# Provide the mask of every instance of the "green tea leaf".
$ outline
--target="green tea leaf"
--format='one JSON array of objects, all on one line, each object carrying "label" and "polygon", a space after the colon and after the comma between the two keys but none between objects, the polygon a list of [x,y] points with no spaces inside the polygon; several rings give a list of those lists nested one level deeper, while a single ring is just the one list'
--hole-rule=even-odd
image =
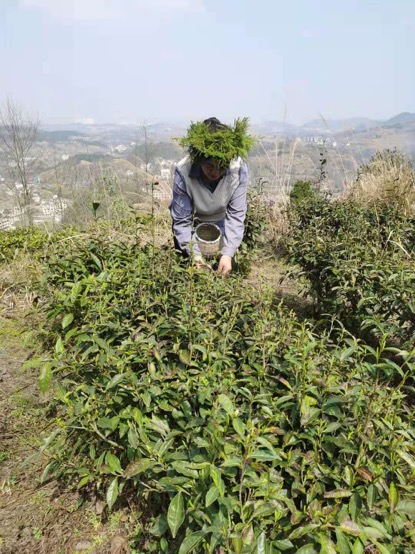
[{"label": "green tea leaf", "polygon": [[56,354],[62,354],[64,351],[64,345],[61,337],[59,337],[56,342],[55,346],[55,350]]},{"label": "green tea leaf", "polygon": [[319,525],[317,524],[307,524],[307,525],[296,528],[288,537],[289,540],[292,540],[297,539],[305,535],[306,535],[310,532],[319,527]]},{"label": "green tea leaf", "polygon": [[116,374],[107,384],[105,390],[107,391],[109,390],[118,384],[125,378],[125,374]]},{"label": "green tea leaf", "polygon": [[170,503],[167,514],[167,519],[169,527],[174,539],[176,536],[178,531],[183,523],[185,517],[184,504],[182,494],[182,492],[178,492],[175,496]]},{"label": "green tea leaf", "polygon": [[312,544],[307,544],[303,546],[296,551],[297,554],[319,554],[319,551],[316,550]]},{"label": "green tea leaf", "polygon": [[144,472],[155,465],[155,462],[152,460],[144,458],[130,463],[125,470],[124,474],[127,479],[131,478]]},{"label": "green tea leaf", "polygon": [[238,434],[241,438],[244,437],[245,427],[245,426],[241,419],[239,418],[234,418],[232,421],[232,423],[233,427]]},{"label": "green tea leaf", "polygon": [[111,510],[118,497],[118,477],[115,477],[110,484],[108,488],[106,496],[109,511],[110,510]]},{"label": "green tea leaf", "polygon": [[389,502],[391,511],[395,511],[394,510],[396,506],[399,501],[399,494],[397,489],[395,483],[391,482],[389,489]]},{"label": "green tea leaf", "polygon": [[112,472],[115,473],[122,474],[123,472],[122,467],[121,469],[120,461],[117,456],[111,453],[107,453],[106,458],[106,462],[109,466]]},{"label": "green tea leaf", "polygon": [[187,554],[193,550],[200,542],[206,535],[206,531],[198,531],[187,535],[180,547],[178,554]]},{"label": "green tea leaf", "polygon": [[396,506],[396,512],[403,513],[410,517],[414,517],[415,519],[415,501],[407,500],[402,499],[398,502]]},{"label": "green tea leaf", "polygon": [[361,512],[362,506],[362,501],[360,496],[356,491],[351,498],[349,504],[349,512],[351,516],[353,521],[356,522]]},{"label": "green tea leaf", "polygon": [[73,321],[74,319],[74,315],[71,313],[65,315],[62,321],[62,329],[66,329]]},{"label": "green tea leaf", "polygon": [[213,485],[209,490],[206,495],[205,504],[206,507],[208,507],[216,501],[219,496],[219,489],[215,486]]},{"label": "green tea leaf", "polygon": [[341,489],[335,489],[337,490],[328,491],[328,492],[324,494],[324,498],[347,498],[353,495],[351,491],[349,491]]},{"label": "green tea leaf", "polygon": [[351,550],[348,539],[345,536],[342,531],[338,528],[335,529],[336,537],[337,546],[339,553],[340,554],[350,554]]},{"label": "green tea leaf", "polygon": [[259,536],[258,538],[256,548],[257,546],[256,554],[267,554],[266,535],[267,534],[263,531]]},{"label": "green tea leaf", "polygon": [[291,549],[294,548],[294,544],[291,541],[287,540],[274,540],[273,542],[273,546],[274,546],[283,552]]},{"label": "green tea leaf", "polygon": [[232,402],[230,398],[224,394],[220,394],[218,397],[218,401],[219,403],[228,414],[232,416],[234,412],[234,407]]},{"label": "green tea leaf", "polygon": [[354,546],[353,544],[352,554],[364,554],[364,546],[360,539],[358,537],[355,541]]},{"label": "green tea leaf", "polygon": [[361,532],[361,530],[357,524],[351,520],[347,519],[342,522],[340,526],[340,530],[345,533],[354,536],[359,536]]},{"label": "green tea leaf", "polygon": [[44,393],[48,391],[50,387],[52,378],[52,372],[51,367],[49,363],[45,363],[40,373],[38,380],[38,385],[40,390]]}]

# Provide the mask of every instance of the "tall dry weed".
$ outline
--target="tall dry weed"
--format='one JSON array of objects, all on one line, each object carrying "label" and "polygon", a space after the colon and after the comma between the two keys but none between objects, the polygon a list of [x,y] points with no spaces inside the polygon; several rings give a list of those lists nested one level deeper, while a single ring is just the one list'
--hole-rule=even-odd
[{"label": "tall dry weed", "polygon": [[404,214],[415,213],[415,176],[412,161],[403,154],[395,150],[384,150],[375,154],[368,163],[362,166],[358,172],[357,180],[351,187],[348,194],[353,198],[364,203],[371,204],[391,202],[400,207]]}]

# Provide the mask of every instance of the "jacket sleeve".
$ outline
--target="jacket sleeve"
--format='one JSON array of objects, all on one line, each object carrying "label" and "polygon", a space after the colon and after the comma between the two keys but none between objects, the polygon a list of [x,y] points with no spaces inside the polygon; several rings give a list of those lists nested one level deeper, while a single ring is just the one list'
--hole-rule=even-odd
[{"label": "jacket sleeve", "polygon": [[[190,256],[190,245],[192,237],[193,204],[192,200],[187,192],[185,180],[177,167],[174,174],[173,192],[173,198],[169,208],[171,212],[173,233],[181,250]],[[199,254],[200,250],[197,244],[193,244],[193,254]]]},{"label": "jacket sleeve", "polygon": [[244,233],[244,225],[246,216],[247,208],[248,176],[248,169],[246,164],[242,163],[239,170],[239,184],[234,193],[227,207],[224,224],[224,243],[221,251],[222,255],[227,255],[233,257],[237,249],[240,245],[242,241]]}]

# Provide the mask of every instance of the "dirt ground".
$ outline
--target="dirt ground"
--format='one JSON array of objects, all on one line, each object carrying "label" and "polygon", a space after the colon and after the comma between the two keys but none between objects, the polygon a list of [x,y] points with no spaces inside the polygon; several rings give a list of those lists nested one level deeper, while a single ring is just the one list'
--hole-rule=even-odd
[{"label": "dirt ground", "polygon": [[38,456],[42,433],[46,433],[53,418],[48,417],[48,401],[37,388],[38,369],[25,369],[23,364],[35,354],[34,346],[25,341],[25,328],[28,323],[28,315],[18,310],[8,309],[0,313],[0,554],[68,554],[84,552],[88,554],[123,554],[129,552],[125,529],[127,516],[121,512],[116,512],[109,518],[103,514],[100,502],[89,501],[79,507],[82,500],[77,492],[63,491],[55,481],[40,486],[40,477],[46,461]]}]

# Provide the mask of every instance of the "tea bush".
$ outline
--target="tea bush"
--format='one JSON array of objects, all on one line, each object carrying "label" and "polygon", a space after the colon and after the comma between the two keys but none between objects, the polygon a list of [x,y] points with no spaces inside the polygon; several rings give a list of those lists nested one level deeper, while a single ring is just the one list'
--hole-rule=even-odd
[{"label": "tea bush", "polygon": [[13,260],[17,253],[23,251],[23,250],[29,253],[35,253],[39,252],[48,239],[48,234],[37,227],[28,227],[10,231],[0,231],[0,263],[8,263]]},{"label": "tea bush", "polygon": [[294,184],[291,190],[290,195],[290,203],[295,204],[314,197],[319,195],[318,191],[315,185],[309,181],[298,180]]},{"label": "tea bush", "polygon": [[5,263],[10,263],[18,254],[25,253],[37,258],[41,258],[47,250],[48,245],[52,244],[69,237],[72,235],[79,235],[79,230],[72,227],[68,227],[54,232],[49,232],[44,229],[35,226],[6,231],[0,231],[0,264]]},{"label": "tea bush", "polygon": [[300,268],[299,273],[308,281],[308,289],[316,300],[316,306],[320,314],[326,314],[339,320],[356,334],[365,329],[385,331],[394,336],[404,345],[413,345],[415,329],[415,219],[403,215],[399,208],[393,204],[368,207],[354,201],[331,201],[329,197],[307,199],[296,205],[291,212],[291,232],[288,241],[290,260]]},{"label": "tea bush", "polygon": [[135,540],[136,552],[253,553],[363,553],[366,548],[377,548],[379,552],[410,552],[415,538],[414,515],[415,430],[412,409],[406,400],[414,391],[410,380],[415,372],[415,352],[386,349],[385,338],[376,350],[345,334],[337,345],[314,331],[311,324],[301,323],[273,298],[272,291],[251,289],[239,278],[224,279],[179,263],[171,251],[108,242],[102,237],[48,256],[42,293],[47,320],[43,333],[47,344],[53,345],[54,356],[42,366],[39,382],[42,391],[54,386],[58,414],[56,430],[44,441],[50,461],[42,478],[65,477],[82,490],[97,489],[107,499],[108,510],[121,501],[139,502],[142,510],[141,529]]}]

